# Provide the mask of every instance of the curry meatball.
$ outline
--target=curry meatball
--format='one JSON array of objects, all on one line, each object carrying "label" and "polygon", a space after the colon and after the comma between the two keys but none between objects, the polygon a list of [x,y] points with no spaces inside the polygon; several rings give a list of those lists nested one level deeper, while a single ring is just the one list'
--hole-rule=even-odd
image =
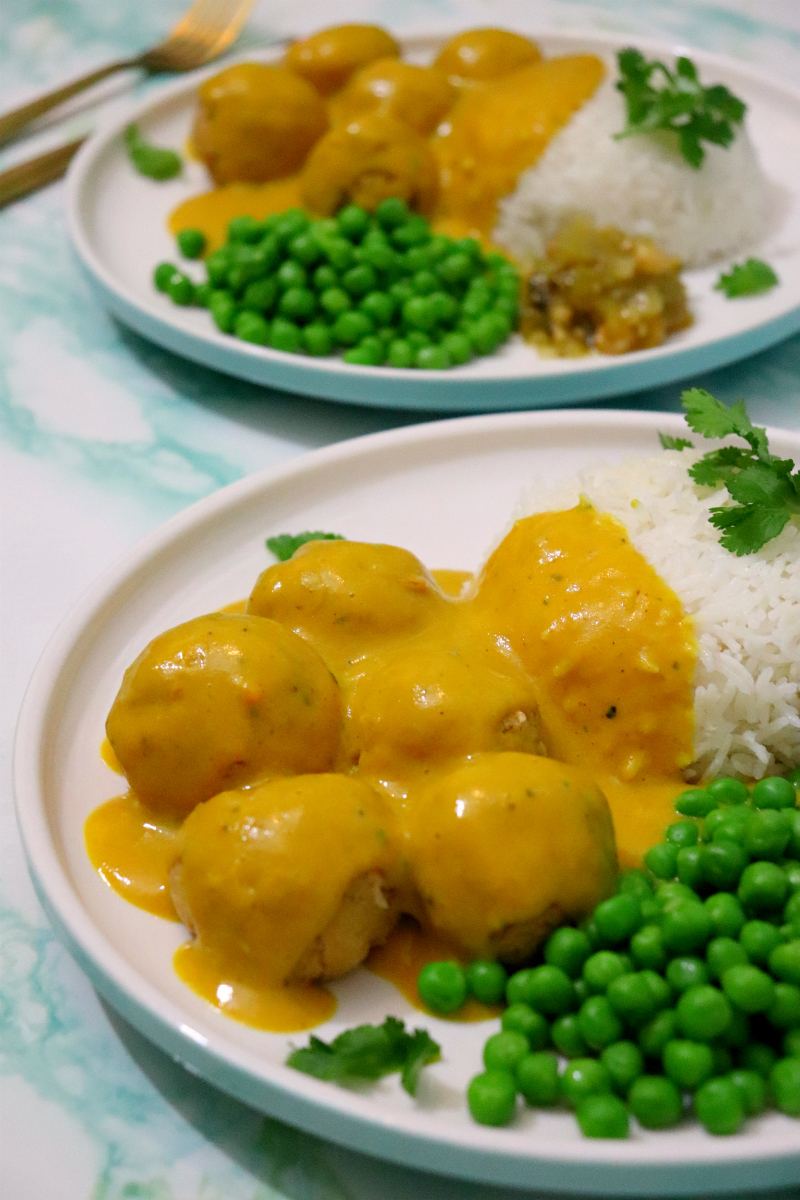
[{"label": "curry meatball", "polygon": [[567,921],[580,919],[614,890],[617,868],[612,820],[606,799],[592,779],[582,771],[547,758],[515,753],[482,755],[431,784],[409,815],[408,855],[428,926],[448,939],[468,958],[499,958],[514,964],[525,960],[554,928]]},{"label": "curry meatball", "polygon": [[331,100],[330,110],[333,120],[342,125],[371,112],[381,112],[402,121],[424,136],[431,134],[454,102],[456,91],[443,74],[434,68],[417,66],[395,58],[385,58],[377,61],[363,68],[354,75],[342,92]]},{"label": "curry meatball", "polygon": [[343,737],[343,758],[373,777],[400,783],[405,788],[420,775],[442,768],[467,755],[490,751],[544,752],[534,682],[514,657],[503,652],[491,638],[466,635],[455,627],[443,637],[440,627],[429,637],[424,633],[365,661],[362,672],[353,679],[347,695],[348,716]]},{"label": "curry meatball", "polygon": [[243,982],[273,985],[336,978],[362,962],[371,947],[385,939],[397,919],[395,844],[382,798],[363,781],[338,775],[318,774],[275,779],[247,791],[227,791],[196,807],[181,827],[178,859],[172,875],[172,892],[180,916],[196,936],[200,946],[220,956],[233,977]]},{"label": "curry meatball", "polygon": [[435,65],[456,86],[470,86],[499,78],[523,67],[540,61],[541,55],[536,44],[526,37],[499,28],[478,28],[460,33],[447,42],[435,60]]},{"label": "curry meatball", "polygon": [[259,183],[291,175],[301,167],[311,149],[329,126],[325,104],[315,89],[296,74],[283,68],[253,62],[232,65],[207,81],[199,87],[199,107],[192,134],[194,150],[207,166],[217,185],[235,182]]},{"label": "curry meatball", "polygon": [[438,171],[436,161],[428,141],[409,126],[393,117],[379,112],[365,115],[329,131],[314,147],[307,159],[301,175],[301,188],[304,204],[318,216],[329,216],[350,202],[372,211],[385,199],[395,196],[405,200],[411,208],[424,214],[432,212],[438,192]]},{"label": "curry meatball", "polygon": [[328,96],[339,90],[358,69],[377,59],[400,56],[400,47],[390,34],[376,25],[345,24],[321,31],[291,45],[284,60],[287,67],[310,83],[322,96]]},{"label": "curry meatball", "polygon": [[415,633],[451,605],[418,558],[408,551],[394,546],[341,540],[322,540],[305,543],[288,562],[276,564],[262,572],[248,601],[248,612],[280,622],[314,644],[336,673],[377,646],[382,639]]},{"label": "curry meatball", "polygon": [[153,640],[126,672],[106,722],[107,737],[135,794],[146,806],[180,816],[225,788],[239,786],[269,774],[321,772],[330,769],[337,752],[342,720],[339,688],[316,649],[277,623],[256,616],[214,613],[175,627]]}]

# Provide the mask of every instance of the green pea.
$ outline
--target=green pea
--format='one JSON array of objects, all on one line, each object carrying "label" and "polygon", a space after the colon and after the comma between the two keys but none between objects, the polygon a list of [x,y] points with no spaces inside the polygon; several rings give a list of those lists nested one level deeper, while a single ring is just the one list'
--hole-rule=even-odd
[{"label": "green pea", "polygon": [[720,977],[723,990],[728,999],[741,1010],[747,1013],[763,1012],[770,1008],[775,998],[775,984],[768,974],[752,964],[746,963],[729,967]]},{"label": "green pea", "polygon": [[662,1058],[665,1074],[682,1090],[693,1091],[713,1075],[714,1069],[714,1057],[711,1048],[705,1043],[684,1039],[672,1039],[665,1045]]},{"label": "green pea", "polygon": [[232,265],[232,259],[228,248],[224,247],[209,254],[204,261],[204,265],[209,281],[215,289],[224,286],[227,282],[228,273]]},{"label": "green pea", "polygon": [[404,249],[427,242],[430,238],[430,229],[428,223],[423,217],[411,216],[408,220],[392,229],[391,234],[392,241],[399,247]]},{"label": "green pea", "polygon": [[649,1075],[641,1075],[633,1083],[628,1095],[628,1104],[632,1113],[641,1126],[647,1129],[665,1129],[677,1124],[683,1114],[683,1108],[681,1094],[673,1081],[663,1076]]},{"label": "green pea", "polygon": [[760,779],[752,788],[752,799],[754,806],[758,809],[775,809],[794,808],[796,804],[796,793],[794,785],[790,780],[777,776]]},{"label": "green pea", "polygon": [[191,279],[176,270],[168,282],[166,288],[166,293],[175,304],[181,306],[188,306],[194,301],[194,285]]},{"label": "green pea", "polygon": [[361,261],[379,272],[387,272],[399,267],[399,255],[384,238],[379,241],[368,242],[366,238],[360,247]]},{"label": "green pea", "polygon": [[561,1015],[573,1009],[575,1002],[574,988],[571,980],[565,972],[556,966],[546,964],[531,969],[527,981],[527,1001],[535,1009],[543,1014],[552,1016]]},{"label": "green pea", "polygon": [[359,301],[359,309],[364,312],[375,322],[376,326],[388,326],[391,321],[397,307],[396,302],[389,294],[378,290],[374,290],[368,293]]},{"label": "green pea", "polygon": [[626,973],[626,966],[621,956],[613,951],[601,950],[591,955],[583,964],[582,976],[591,992],[604,994],[612,980]]},{"label": "green pea", "polygon": [[726,777],[715,780],[707,785],[706,790],[709,796],[713,798],[718,805],[739,805],[747,801],[749,794],[747,786],[740,780],[730,777]]},{"label": "green pea", "polygon": [[508,975],[505,969],[499,962],[488,960],[476,960],[469,965],[466,972],[468,987],[474,997],[482,1003],[489,1005],[496,1005],[503,1002]]},{"label": "green pea", "polygon": [[676,869],[678,880],[693,889],[700,886],[704,880],[703,859],[704,848],[698,845],[686,846],[679,849],[676,861]]},{"label": "green pea", "polygon": [[366,335],[357,345],[346,351],[343,355],[343,361],[354,365],[373,366],[378,366],[382,365],[386,357],[382,340],[375,335]]},{"label": "green pea", "polygon": [[641,978],[646,982],[652,996],[652,1012],[656,1013],[672,1004],[674,997],[673,989],[665,978],[654,970],[645,969],[639,973]]},{"label": "green pea", "polygon": [[234,298],[228,291],[218,290],[213,292],[209,300],[208,307],[213,320],[221,332],[229,333],[233,331],[234,320],[238,311]]},{"label": "green pea", "polygon": [[744,1108],[746,1116],[756,1116],[763,1112],[766,1106],[767,1091],[765,1081],[758,1072],[739,1068],[730,1072],[729,1078],[737,1089]]},{"label": "green pea", "polygon": [[647,924],[636,932],[630,940],[630,951],[636,965],[641,968],[646,968],[656,971],[663,969],[667,962],[668,956],[663,943],[660,927],[654,924]]},{"label": "green pea", "polygon": [[631,1085],[644,1071],[644,1059],[641,1051],[635,1043],[627,1040],[622,1040],[610,1044],[603,1049],[600,1056],[600,1060],[610,1077],[613,1088],[622,1095],[626,1095]]},{"label": "green pea", "polygon": [[790,835],[784,851],[787,857],[794,859],[800,859],[800,810],[783,810],[788,822],[790,831]]},{"label": "green pea", "polygon": [[352,204],[341,209],[335,218],[340,232],[343,236],[356,241],[361,239],[368,231],[370,224],[369,214],[359,206]]},{"label": "green pea", "polygon": [[170,283],[174,276],[181,274],[176,266],[166,261],[158,264],[155,268],[153,274],[153,281],[156,289],[162,292],[167,292]]},{"label": "green pea", "polygon": [[777,946],[771,952],[768,959],[769,968],[774,976],[788,983],[800,985],[800,939],[795,939],[787,943]]},{"label": "green pea", "polygon": [[550,935],[544,947],[544,956],[545,962],[561,969],[573,980],[580,975],[584,964],[591,953],[591,945],[585,933],[578,929],[568,926],[563,926]]},{"label": "green pea", "polygon": [[330,355],[333,349],[333,339],[329,328],[323,322],[313,322],[306,325],[302,332],[303,343],[307,353],[313,356],[320,357]]},{"label": "green pea", "polygon": [[423,296],[414,296],[404,302],[402,306],[402,314],[404,322],[412,328],[428,331],[436,324],[436,313],[434,308],[429,302],[428,298]]},{"label": "green pea", "polygon": [[720,837],[727,838],[741,842],[752,811],[749,807],[744,806],[729,808],[717,808],[703,821],[702,832],[703,840],[707,842],[715,841]]},{"label": "green pea", "polygon": [[282,295],[279,304],[279,310],[282,315],[297,322],[306,322],[314,315],[317,305],[316,297],[313,291],[304,287],[289,287]]},{"label": "green pea", "polygon": [[578,1016],[573,1013],[569,1013],[556,1019],[553,1023],[550,1031],[553,1044],[558,1051],[567,1058],[576,1058],[585,1057],[588,1052],[588,1048],[581,1032]]},{"label": "green pea", "polygon": [[741,1127],[745,1118],[745,1106],[739,1089],[731,1079],[723,1077],[709,1079],[696,1092],[694,1098],[695,1111],[699,1120],[710,1133],[721,1136],[735,1134]]},{"label": "green pea", "polygon": [[300,208],[290,208],[279,214],[275,214],[275,220],[272,228],[275,235],[283,244],[287,244],[297,235],[308,229],[311,223],[309,216]]},{"label": "green pea", "polygon": [[472,356],[472,348],[469,340],[463,333],[452,332],[445,335],[441,341],[442,348],[447,354],[453,365],[461,365],[469,361]]},{"label": "green pea", "polygon": [[468,254],[457,251],[442,259],[437,268],[437,272],[442,281],[449,286],[466,283],[473,275],[475,268],[474,259]]},{"label": "green pea", "polygon": [[438,286],[438,281],[436,276],[430,270],[424,269],[416,272],[411,281],[415,294],[425,296],[429,295],[437,290]]},{"label": "green pea", "polygon": [[705,963],[702,959],[692,956],[679,956],[672,959],[666,968],[666,979],[670,986],[677,992],[682,993],[691,987],[709,983],[709,974]]},{"label": "green pea", "polygon": [[711,934],[711,921],[703,905],[695,901],[681,901],[666,909],[661,918],[661,929],[665,948],[676,954],[686,954],[703,949]]},{"label": "green pea", "polygon": [[323,254],[322,248],[316,238],[309,232],[303,232],[292,238],[288,245],[288,250],[291,258],[296,260],[305,267],[310,267],[319,261]]},{"label": "green pea", "polygon": [[493,1070],[474,1076],[467,1089],[467,1099],[470,1112],[475,1121],[484,1125],[499,1126],[508,1124],[514,1115],[516,1106],[516,1085],[514,1077],[506,1071]]},{"label": "green pea", "polygon": [[347,346],[354,346],[374,331],[373,322],[363,312],[353,310],[343,312],[336,318],[333,328],[334,335],[339,342]]},{"label": "green pea", "polygon": [[783,1039],[783,1055],[789,1057],[796,1057],[800,1058],[800,1028],[796,1028],[788,1030]]},{"label": "green pea", "polygon": [[681,821],[670,824],[665,831],[667,841],[674,843],[680,848],[695,846],[698,840],[698,831],[697,826],[694,822],[688,821]]},{"label": "green pea", "polygon": [[346,270],[341,278],[341,283],[344,289],[352,295],[362,297],[376,289],[377,277],[375,270],[367,263],[360,263]]},{"label": "green pea", "polygon": [[335,320],[352,307],[352,302],[349,294],[339,287],[332,287],[324,290],[319,297],[320,308]]},{"label": "green pea", "polygon": [[415,366],[420,369],[437,370],[445,370],[450,368],[452,364],[445,350],[441,346],[434,345],[420,348],[415,357]]},{"label": "green pea", "polygon": [[711,978],[719,979],[726,970],[734,966],[747,964],[749,960],[745,951],[740,942],[730,937],[716,937],[706,946],[706,961]]},{"label": "green pea", "polygon": [[250,215],[243,215],[232,218],[228,223],[227,232],[229,242],[254,243],[260,240],[264,234],[264,228],[262,223]]},{"label": "green pea", "polygon": [[628,1111],[623,1101],[615,1095],[589,1095],[576,1106],[576,1118],[582,1133],[587,1137],[622,1139],[627,1138],[629,1133],[629,1120]]},{"label": "green pea", "polygon": [[625,1022],[634,1027],[639,1027],[646,1023],[656,1013],[658,1006],[652,989],[644,973],[630,972],[612,981],[607,990],[606,997],[617,1015]]},{"label": "green pea", "polygon": [[726,838],[715,841],[702,848],[700,864],[703,880],[718,891],[735,888],[748,864],[748,854],[744,847],[737,842]]},{"label": "green pea", "polygon": [[655,897],[662,911],[666,911],[684,902],[696,903],[700,899],[694,890],[678,881],[671,880],[658,883]]},{"label": "green pea", "polygon": [[517,1002],[509,1005],[502,1014],[501,1021],[502,1030],[511,1030],[523,1034],[528,1040],[531,1050],[536,1051],[541,1050],[550,1045],[551,1040],[549,1023],[542,1015],[523,1002]]},{"label": "green pea", "polygon": [[644,924],[650,924],[659,919],[661,914],[662,908],[655,896],[651,892],[649,896],[644,896],[640,898],[640,905]]},{"label": "green pea", "polygon": [[768,1021],[777,1028],[790,1028],[800,1025],[800,989],[795,985],[783,982],[775,983],[775,990],[774,999],[766,1014]]},{"label": "green pea", "polygon": [[615,944],[628,940],[642,924],[641,910],[637,898],[629,893],[620,893],[598,904],[594,911],[594,918],[601,935],[608,944]]},{"label": "green pea", "polygon": [[568,1063],[561,1078],[561,1092],[568,1105],[574,1109],[587,1096],[610,1093],[612,1089],[611,1080],[605,1067],[597,1060],[593,1058],[574,1059]]},{"label": "green pea", "polygon": [[276,280],[272,275],[263,279],[257,280],[247,285],[244,291],[240,304],[242,308],[262,313],[271,311],[274,307],[279,294],[279,290]]},{"label": "green pea", "polygon": [[411,347],[415,357],[417,352],[425,346],[429,346],[433,344],[431,337],[420,329],[412,329],[405,335],[405,339]]},{"label": "green pea", "polygon": [[336,238],[340,236],[337,222],[335,218],[331,217],[329,218],[324,218],[314,221],[307,227],[307,231],[317,242],[323,250],[328,241],[332,238]]},{"label": "green pea", "polygon": [[401,279],[391,284],[388,289],[388,293],[395,301],[398,307],[401,308],[407,300],[411,299],[415,294],[411,285],[407,280]]},{"label": "green pea", "polygon": [[338,272],[342,273],[348,270],[353,264],[355,255],[352,243],[347,239],[340,237],[331,237],[326,239],[322,245],[323,252],[331,267]]},{"label": "green pea", "polygon": [[251,311],[241,311],[235,318],[233,326],[233,333],[242,340],[264,346],[270,342],[270,327],[267,321],[258,313]]},{"label": "green pea", "polygon": [[193,302],[196,306],[208,308],[209,302],[214,289],[208,281],[194,286],[194,291]]},{"label": "green pea", "polygon": [[648,850],[644,856],[644,862],[647,867],[656,878],[664,880],[673,879],[677,871],[678,846],[671,842],[656,844]]},{"label": "green pea", "polygon": [[380,202],[375,211],[375,216],[381,227],[386,230],[392,230],[406,222],[410,216],[409,208],[401,198],[390,198]]},{"label": "green pea", "polygon": [[573,985],[575,994],[575,1001],[577,1008],[589,997],[590,993],[583,978],[579,977],[573,981]]},{"label": "green pea", "polygon": [[788,893],[788,883],[785,875],[774,862],[761,862],[749,864],[742,873],[737,892],[739,898],[746,910],[758,913],[778,910],[785,903]]},{"label": "green pea", "polygon": [[642,1028],[639,1033],[638,1043],[645,1057],[653,1059],[661,1059],[664,1047],[668,1041],[676,1037],[678,1028],[676,1009],[668,1008],[662,1011]]},{"label": "green pea", "polygon": [[557,1103],[560,1093],[560,1086],[558,1074],[558,1061],[552,1053],[544,1052],[533,1052],[524,1057],[517,1066],[515,1074],[517,1087],[529,1105],[537,1107],[549,1107]]},{"label": "green pea", "polygon": [[784,919],[787,923],[792,923],[800,919],[800,894],[795,893],[787,900],[783,915]]},{"label": "green pea", "polygon": [[631,869],[622,874],[618,881],[617,891],[621,893],[629,893],[634,895],[640,900],[645,899],[652,899],[653,895],[651,884],[646,874],[638,869]]},{"label": "green pea", "polygon": [[753,920],[746,923],[742,928],[739,935],[739,940],[749,960],[760,965],[766,964],[772,951],[783,941],[780,931],[773,925],[768,922],[759,920]]},{"label": "green pea", "polygon": [[778,1058],[776,1051],[770,1046],[764,1043],[752,1042],[743,1047],[739,1055],[739,1066],[744,1069],[755,1071],[767,1080],[773,1067]]},{"label": "green pea", "polygon": [[329,264],[323,264],[316,268],[312,276],[312,282],[315,289],[320,295],[330,288],[334,288],[339,286],[339,278],[337,274]]},{"label": "green pea", "polygon": [[498,335],[497,329],[491,313],[487,312],[472,323],[466,331],[474,350],[479,354],[486,355],[493,354],[502,340]]},{"label": "green pea", "polygon": [[447,293],[441,290],[435,290],[428,295],[428,299],[436,315],[437,322],[441,324],[448,324],[455,318],[458,312],[458,304],[456,300]]},{"label": "green pea", "polygon": [[792,826],[790,818],[784,810],[765,809],[751,812],[744,834],[743,845],[753,859],[777,861],[783,855],[792,836]]},{"label": "green pea", "polygon": [[621,1039],[624,1026],[605,995],[593,995],[583,1002],[578,1013],[578,1022],[580,1031],[586,1043],[595,1050],[599,1050]]},{"label": "green pea", "polygon": [[747,1044],[751,1037],[749,1016],[740,1010],[734,1008],[732,1012],[731,1021],[729,1025],[720,1036],[719,1043],[725,1046],[740,1050]]},{"label": "green pea", "polygon": [[302,337],[299,327],[293,322],[282,317],[277,317],[272,323],[270,334],[269,345],[274,349],[289,353],[296,353],[300,350]]},{"label": "green pea", "polygon": [[678,1025],[685,1038],[705,1042],[712,1041],[725,1031],[730,1023],[732,1016],[731,1006],[726,996],[718,989],[709,985],[700,985],[688,988],[680,997],[676,1006]]},{"label": "green pea", "polygon": [[491,294],[487,287],[485,290],[481,289],[470,290],[462,301],[461,308],[462,315],[467,318],[473,320],[479,318],[491,306]]},{"label": "green pea", "polygon": [[789,888],[792,893],[800,891],[800,862],[791,859],[787,859],[780,864],[783,870],[786,875]]},{"label": "green pea", "polygon": [[285,290],[293,288],[305,288],[307,281],[307,272],[301,263],[289,258],[281,264],[276,273],[276,278],[279,286]]},{"label": "green pea", "polygon": [[493,309],[479,320],[478,324],[485,323],[487,328],[492,328],[498,346],[508,339],[513,327],[512,321],[508,315],[495,309]]},{"label": "green pea", "polygon": [[690,789],[680,794],[675,803],[675,810],[683,816],[706,817],[717,805],[717,800],[704,789]]},{"label": "green pea", "polygon": [[709,896],[705,901],[704,906],[711,922],[712,934],[720,936],[737,937],[746,921],[746,917],[740,902],[736,896],[724,892]]},{"label": "green pea", "polygon": [[467,981],[465,971],[458,963],[450,961],[428,963],[420,972],[417,981],[417,990],[424,1004],[436,1012],[446,1014],[454,1012],[463,1006],[467,997]]},{"label": "green pea", "polygon": [[513,1073],[521,1060],[531,1051],[527,1038],[521,1033],[509,1030],[499,1032],[489,1037],[484,1045],[483,1058],[484,1064],[487,1070],[504,1070]]},{"label": "green pea", "polygon": [[410,368],[413,364],[414,352],[408,341],[404,339],[395,339],[389,345],[387,353],[388,364],[393,367],[401,369]]}]

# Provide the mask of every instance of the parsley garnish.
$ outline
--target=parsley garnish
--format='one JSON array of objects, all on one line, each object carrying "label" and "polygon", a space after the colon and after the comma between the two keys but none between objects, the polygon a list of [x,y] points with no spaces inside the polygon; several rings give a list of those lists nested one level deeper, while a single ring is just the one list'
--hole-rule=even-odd
[{"label": "parsley garnish", "polygon": [[345,540],[343,535],[319,531],[306,531],[295,535],[287,534],[277,535],[266,540],[267,547],[279,561],[283,562],[291,558],[297,549],[302,545],[310,541],[319,540]]},{"label": "parsley garnish", "polygon": [[752,426],[742,399],[729,408],[703,389],[694,388],[682,393],[682,403],[689,426],[704,437],[722,438],[733,434],[747,442],[747,447],[727,446],[707,453],[688,470],[697,484],[712,486],[724,485],[737,504],[711,509],[709,519],[714,526],[723,531],[719,543],[739,557],[754,552],[780,533],[792,516],[800,512],[800,470],[793,473],[794,461],[781,459],[770,453],[765,429]]},{"label": "parsley garnish", "polygon": [[700,83],[696,67],[689,58],[678,57],[674,73],[658,60],[648,62],[638,49],[626,48],[618,52],[618,62],[621,78],[615,86],[624,94],[627,107],[627,124],[624,130],[615,135],[617,139],[660,130],[671,130],[677,133],[681,152],[691,167],[700,168],[705,156],[701,140],[726,147],[734,140],[733,124],[741,124],[747,106],[721,84],[706,88]]},{"label": "parsley garnish", "polygon": [[130,160],[139,173],[155,180],[164,181],[173,178],[179,174],[182,168],[182,160],[175,151],[154,146],[145,141],[136,125],[131,123],[125,130],[124,137]]},{"label": "parsley garnish", "polygon": [[340,1034],[329,1044],[311,1034],[308,1047],[294,1050],[287,1059],[287,1065],[324,1081],[373,1080],[400,1070],[402,1086],[411,1096],[415,1095],[420,1073],[424,1065],[440,1060],[440,1047],[425,1030],[417,1029],[412,1034],[405,1031],[404,1022],[390,1015],[382,1026],[363,1025]]},{"label": "parsley garnish", "polygon": [[693,443],[686,439],[679,437],[675,437],[658,432],[659,442],[664,450],[680,450],[693,447]]},{"label": "parsley garnish", "polygon": [[721,274],[713,288],[724,292],[728,298],[733,298],[756,295],[766,292],[778,284],[779,280],[773,269],[760,259],[750,258],[742,264],[734,264],[728,274]]}]

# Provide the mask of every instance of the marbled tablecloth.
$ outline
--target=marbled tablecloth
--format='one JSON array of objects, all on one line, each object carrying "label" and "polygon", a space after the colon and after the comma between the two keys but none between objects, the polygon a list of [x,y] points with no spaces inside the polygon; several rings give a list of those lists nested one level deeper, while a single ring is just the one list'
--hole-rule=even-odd
[{"label": "marbled tablecloth", "polygon": [[[0,482],[2,486],[2,690],[0,950],[0,1189],[7,1200],[509,1200],[523,1193],[479,1187],[384,1165],[317,1140],[252,1111],[187,1074],[122,1022],[99,999],[47,926],[29,881],[12,811],[11,748],[15,720],[29,675],[49,636],[90,582],[146,532],[178,510],[234,479],[312,448],[420,417],[326,403],[259,389],[184,362],[120,327],[97,307],[78,271],[64,226],[62,186],[55,186],[0,213]],[[399,29],[513,23],[517,13],[557,28],[588,28],[654,35],[730,54],[800,83],[800,3],[796,0],[637,0],[474,2],[454,0],[316,0],[302,4],[260,4],[239,47],[349,19],[375,20]],[[11,0],[1,16],[2,108],[12,107],[59,80],[156,42],[185,5],[177,0]],[[697,380],[728,402],[744,394],[756,421],[800,430],[800,335],[751,359]],[[67,119],[1,156],[0,167],[90,129],[99,111],[77,103]],[[677,409],[679,388],[672,386],[625,398],[623,407]],[[107,85],[100,117],[126,103],[139,80],[129,78]]]}]

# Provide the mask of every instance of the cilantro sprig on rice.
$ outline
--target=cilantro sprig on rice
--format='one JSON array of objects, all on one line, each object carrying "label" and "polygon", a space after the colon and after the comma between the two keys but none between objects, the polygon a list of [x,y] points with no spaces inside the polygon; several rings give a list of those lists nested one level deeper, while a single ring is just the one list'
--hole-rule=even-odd
[{"label": "cilantro sprig on rice", "polygon": [[647,61],[639,50],[629,47],[617,53],[620,78],[616,86],[625,98],[627,109],[627,126],[615,137],[622,138],[662,130],[670,130],[676,133],[683,158],[694,168],[700,168],[706,156],[701,141],[728,147],[735,138],[734,125],[742,123],[747,106],[723,85],[702,86],[694,63],[686,57],[678,57],[674,72],[658,60]]},{"label": "cilantro sprig on rice", "polygon": [[[728,407],[704,389],[694,388],[682,392],[682,403],[690,429],[707,438],[739,437],[747,443],[746,447],[731,445],[708,452],[691,467],[688,473],[695,482],[701,485],[726,487],[735,504],[710,509],[709,521],[723,532],[719,544],[738,556],[754,553],[779,534],[794,515],[800,513],[800,471],[795,471],[792,459],[781,459],[770,453],[766,429],[752,426],[743,399]],[[678,449],[693,445],[684,439],[672,439],[661,436],[663,447]]]}]

